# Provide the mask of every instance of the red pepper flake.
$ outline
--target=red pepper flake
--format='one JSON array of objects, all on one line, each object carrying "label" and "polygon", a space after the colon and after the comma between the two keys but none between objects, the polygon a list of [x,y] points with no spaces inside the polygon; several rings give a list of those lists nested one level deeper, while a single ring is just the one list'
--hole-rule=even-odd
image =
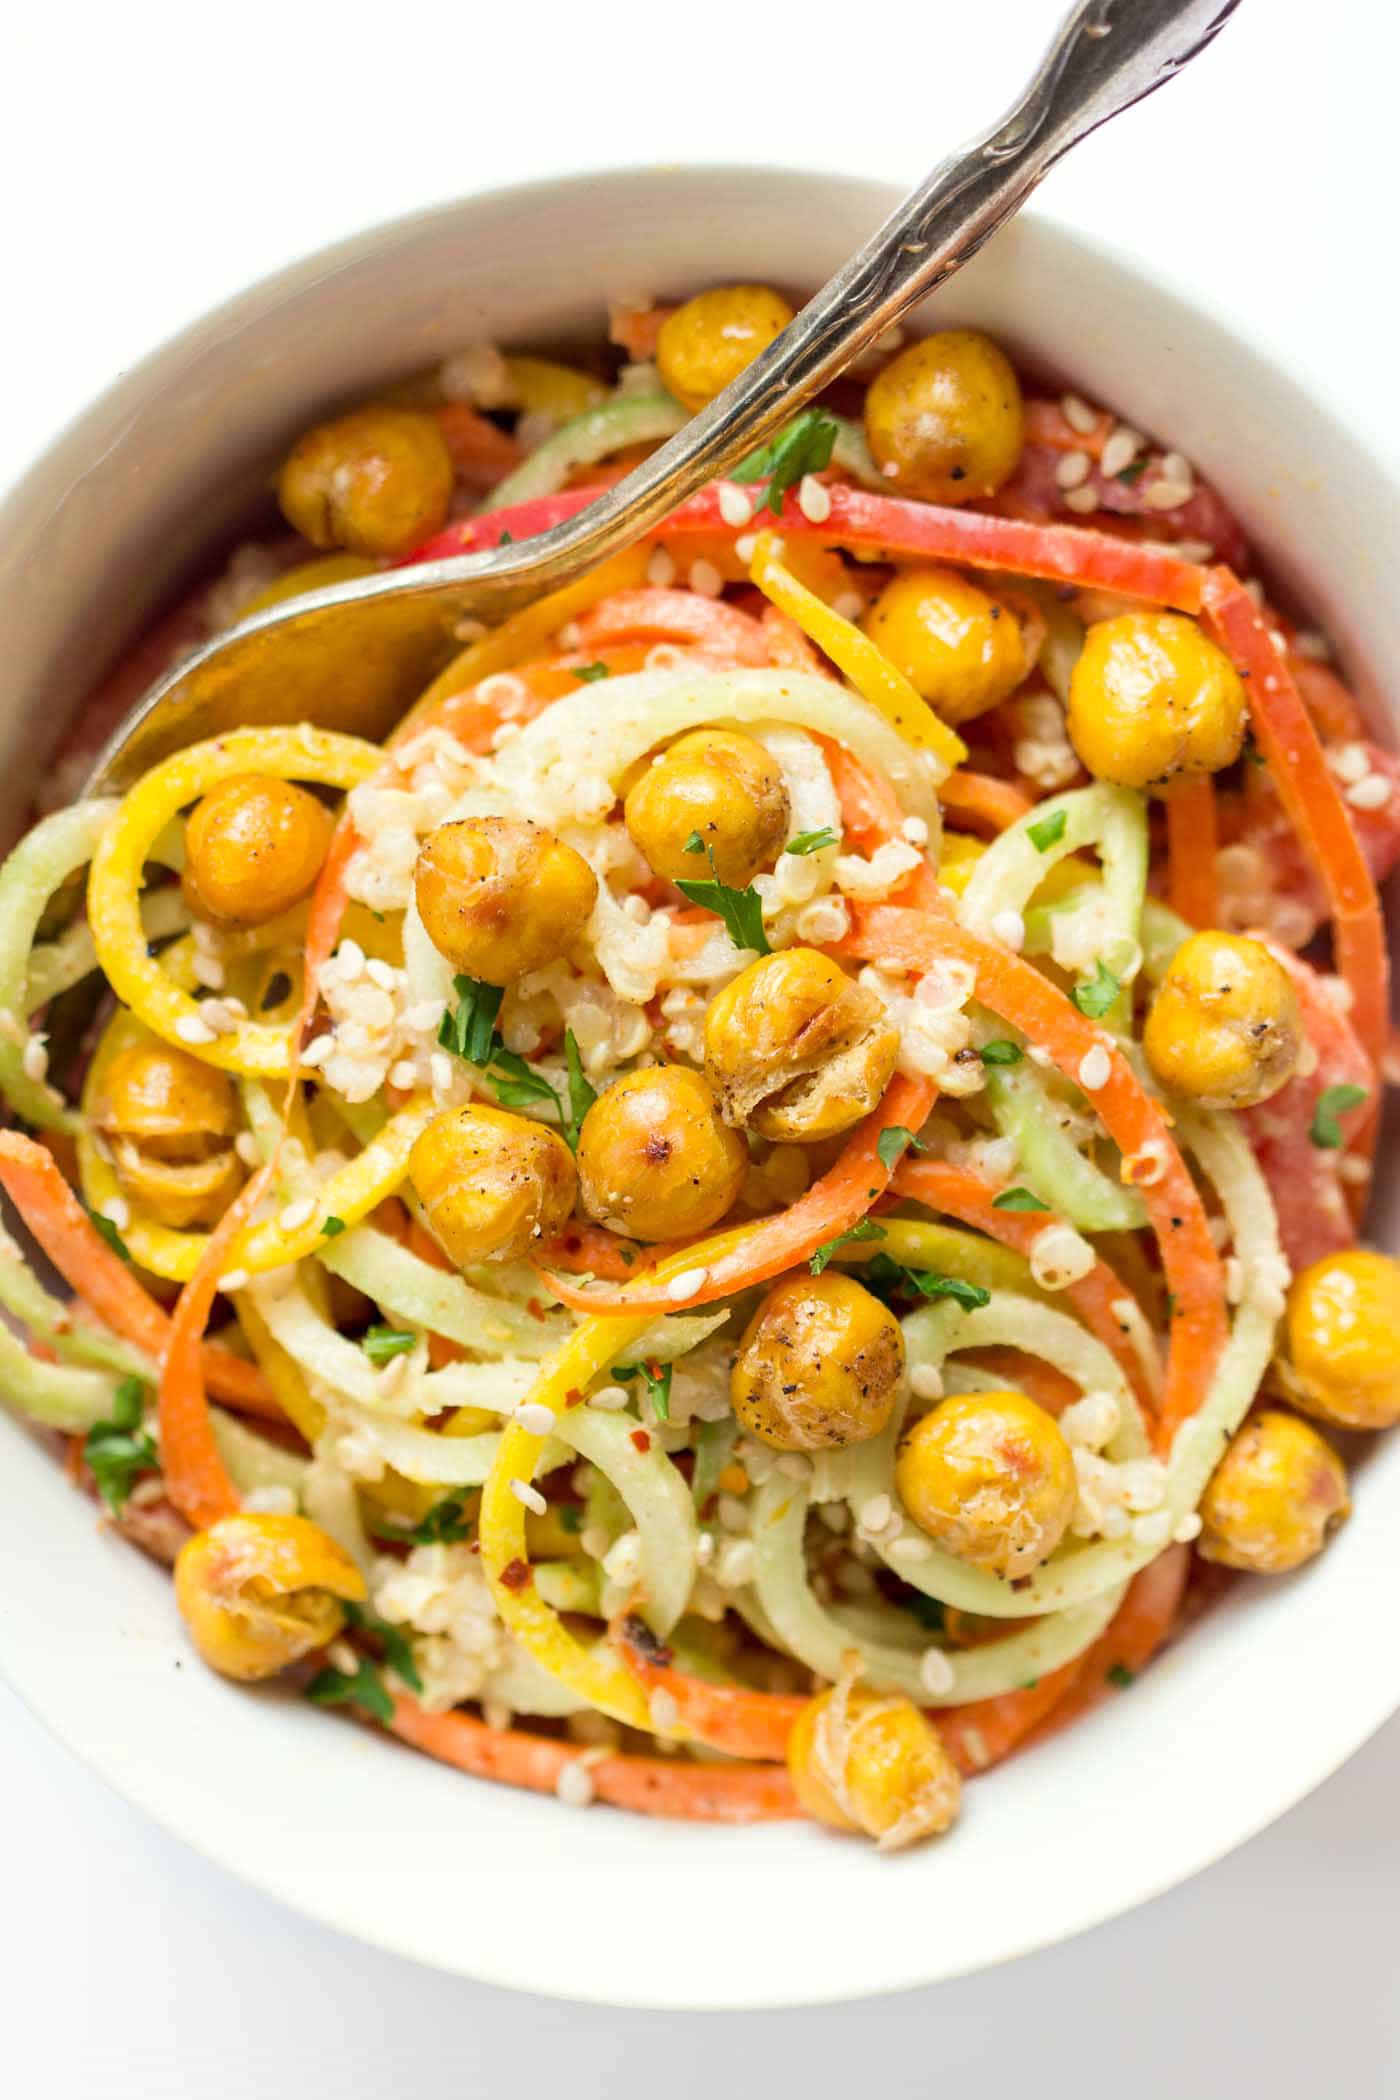
[{"label": "red pepper flake", "polygon": [[532,1297],[526,1301],[526,1309],[528,1314],[538,1321],[542,1321],[548,1317],[548,1308],[540,1301]]},{"label": "red pepper flake", "polygon": [[646,1430],[639,1428],[631,1433],[630,1440],[640,1453],[646,1453],[651,1448],[651,1438]]},{"label": "red pepper flake", "polygon": [[500,1578],[502,1585],[513,1592],[523,1589],[531,1581],[531,1568],[527,1562],[519,1558],[515,1558],[508,1563],[502,1571]]},{"label": "red pepper flake", "polygon": [[572,1387],[566,1390],[565,1399],[565,1409],[570,1409],[582,1404],[584,1396],[580,1389],[576,1387]]}]

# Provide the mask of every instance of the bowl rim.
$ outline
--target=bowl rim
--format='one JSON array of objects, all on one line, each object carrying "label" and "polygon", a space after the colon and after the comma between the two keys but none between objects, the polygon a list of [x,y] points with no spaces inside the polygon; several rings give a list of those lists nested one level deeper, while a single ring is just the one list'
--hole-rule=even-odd
[{"label": "bowl rim", "polygon": [[[877,1981],[770,1993],[729,1989],[672,1994],[617,1986],[590,1990],[553,1975],[542,1982],[529,1975],[529,1959],[482,1938],[467,1965],[449,1949],[442,1953],[378,1922],[372,1907],[306,1893],[293,1870],[283,1874],[240,1858],[218,1819],[176,1813],[161,1792],[158,1769],[127,1761],[119,1775],[76,1724],[77,1710],[25,1663],[24,1640],[11,1637],[7,1615],[0,1613],[0,1673],[39,1722],[111,1790],[212,1863],[269,1898],[386,1953],[499,1987],[576,2002],[672,2011],[780,2009],[874,1998],[1001,1965],[1115,1919],[1188,1880],[1261,1833],[1340,1769],[1400,1706],[1400,1680],[1373,1679],[1372,1697],[1354,1701],[1349,1722],[1308,1770],[1260,1791],[1255,1807],[1230,1828],[1108,1901],[1066,1893],[1064,1921],[1009,1935],[999,1953],[942,1963],[931,1973],[911,1944],[904,1969]],[[858,172],[814,164],[771,165],[715,158],[687,162],[673,169],[623,164],[542,175],[508,185],[484,186],[365,227],[279,265],[187,319],[50,433],[0,496],[0,539],[46,469],[131,396],[144,396],[165,365],[192,351],[200,334],[290,296],[314,297],[317,282],[345,266],[371,264],[375,257],[485,204],[526,209],[535,201],[617,185],[635,188],[672,174],[725,181],[771,180],[862,194],[891,208],[902,193],[897,184]],[[1299,398],[1336,452],[1366,448],[1372,473],[1396,488],[1387,448],[1316,373],[1297,381],[1248,323],[1177,274],[1038,209],[1020,216],[1069,254],[1082,253],[1230,340],[1234,356]]]}]

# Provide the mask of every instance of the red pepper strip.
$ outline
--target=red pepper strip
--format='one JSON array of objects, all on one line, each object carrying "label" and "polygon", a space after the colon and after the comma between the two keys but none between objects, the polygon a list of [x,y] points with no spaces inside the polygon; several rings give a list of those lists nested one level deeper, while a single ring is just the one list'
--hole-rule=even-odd
[{"label": "red pepper strip", "polygon": [[544,1243],[538,1252],[541,1265],[571,1273],[587,1273],[613,1282],[637,1277],[647,1267],[679,1251],[684,1242],[655,1243],[648,1245],[626,1239],[599,1225],[574,1218],[555,1238]]},{"label": "red pepper strip", "polygon": [[[896,557],[951,561],[967,566],[1110,590],[1191,613],[1200,611],[1206,571],[1147,542],[1134,542],[1077,527],[990,516],[980,512],[927,505],[831,483],[829,517],[818,525],[806,517],[791,491],[784,499],[780,528],[785,536],[819,539],[823,544],[882,551]],[[414,564],[499,545],[503,532],[517,540],[535,536],[583,510],[601,491],[582,487],[452,525],[403,559]],[[657,539],[738,532],[720,514],[717,488],[710,485],[680,507],[655,530]]]},{"label": "red pepper strip", "polygon": [[997,834],[1008,828],[1034,807],[1032,800],[1012,782],[965,768],[958,768],[939,787],[939,798],[944,810],[985,825]]},{"label": "red pepper strip", "polygon": [[1218,832],[1216,800],[1213,779],[1208,775],[1186,780],[1171,788],[1165,798],[1168,841],[1167,900],[1172,910],[1195,929],[1210,928],[1218,922],[1215,858]]},{"label": "red pepper strip", "polygon": [[[1026,1255],[1043,1230],[1061,1222],[1054,1213],[1014,1213],[995,1207],[996,1189],[974,1172],[941,1161],[904,1158],[897,1167],[891,1192],[952,1216]],[[1083,1322],[1112,1355],[1141,1402],[1150,1409],[1152,1400],[1144,1387],[1141,1365],[1112,1307],[1131,1295],[1107,1263],[1097,1259],[1089,1273],[1067,1287],[1063,1293]]]},{"label": "red pepper strip", "polygon": [[1094,1107],[1127,1162],[1144,1154],[1160,1169],[1155,1178],[1139,1184],[1160,1247],[1167,1284],[1174,1300],[1169,1357],[1156,1432],[1158,1452],[1168,1451],[1175,1430],[1201,1405],[1227,1334],[1223,1273],[1198,1193],[1158,1105],[1144,1090],[1124,1057],[1048,978],[1017,956],[931,910],[912,911],[892,906],[854,907],[852,930],[837,947],[864,960],[897,957],[911,973],[925,971],[937,960],[952,957],[969,963],[977,972],[977,997],[1048,1052],[1064,1076],[1076,1085],[1079,1065],[1089,1050],[1103,1047],[1109,1056],[1110,1078],[1093,1096]]},{"label": "red pepper strip", "polygon": [[[1351,1020],[1367,1052],[1379,1068],[1388,1036],[1388,960],[1383,922],[1375,882],[1311,718],[1252,598],[1231,571],[1220,566],[1208,572],[1204,616],[1244,678],[1253,729],[1283,806],[1314,861],[1331,906],[1340,970],[1352,994]],[[1373,1118],[1358,1149],[1369,1150],[1375,1127]]]},{"label": "red pepper strip", "polygon": [[900,1126],[917,1132],[929,1114],[937,1092],[931,1081],[896,1075],[879,1106],[855,1130],[833,1167],[786,1211],[696,1242],[687,1252],[695,1257],[695,1287],[679,1299],[644,1276],[615,1289],[583,1289],[555,1270],[540,1269],[554,1295],[570,1308],[587,1313],[673,1312],[715,1301],[765,1281],[807,1260],[825,1243],[857,1225],[888,1186],[890,1171],[878,1158],[877,1143],[885,1127]]},{"label": "red pepper strip", "polygon": [[759,622],[733,606],[688,590],[644,587],[614,592],[577,620],[580,648],[640,637],[689,641],[716,649],[740,665],[759,667],[768,663],[768,640]]},{"label": "red pepper strip", "polygon": [[203,1529],[240,1509],[242,1501],[219,1452],[209,1412],[202,1356],[203,1334],[230,1250],[273,1179],[275,1160],[255,1172],[213,1231],[197,1268],[183,1287],[171,1321],[158,1395],[160,1453],[167,1493],[175,1506],[194,1528]]},{"label": "red pepper strip", "polygon": [[595,1799],[633,1812],[677,1819],[742,1824],[801,1816],[787,1771],[770,1764],[700,1764],[676,1757],[654,1758],[611,1753],[594,1759],[573,1744],[515,1729],[495,1729],[462,1711],[428,1713],[412,1699],[397,1697],[391,1729],[402,1741],[468,1774],[543,1793],[555,1793],[562,1773],[579,1764],[588,1773]]}]

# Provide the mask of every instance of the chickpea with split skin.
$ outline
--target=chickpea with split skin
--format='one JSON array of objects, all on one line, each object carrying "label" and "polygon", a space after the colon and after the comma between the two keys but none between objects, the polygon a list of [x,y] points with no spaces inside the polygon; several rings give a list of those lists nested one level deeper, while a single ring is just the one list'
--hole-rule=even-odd
[{"label": "chickpea with split skin", "polygon": [[703,1063],[726,1122],[779,1143],[815,1143],[850,1129],[877,1105],[894,1072],[900,1036],[878,994],[852,980],[837,964],[816,949],[797,946],[758,959],[719,992],[706,1010]]},{"label": "chickpea with split skin", "polygon": [[561,958],[582,934],[598,897],[598,878],[582,856],[543,827],[521,819],[487,817],[440,824],[423,838],[414,871],[416,907],[431,941],[456,970],[479,981],[502,987]]},{"label": "chickpea with split skin", "polygon": [[736,1416],[745,1429],[776,1450],[800,1452],[839,1448],[868,1440],[883,1430],[894,1408],[904,1370],[904,1343],[899,1323],[887,1307],[854,1278],[830,1269],[815,1277],[800,1274],[787,1277],[766,1295],[747,1327],[731,1372],[731,1402]]},{"label": "chickpea with split skin", "polygon": [[403,555],[442,528],[448,516],[455,479],[451,455],[439,426],[431,415],[387,406],[368,406],[314,427],[293,446],[277,482],[279,502],[290,523],[319,549],[340,548],[365,558]]},{"label": "chickpea with split skin", "polygon": [[124,1192],[160,1223],[176,1230],[217,1223],[245,1178],[233,1142],[239,1124],[237,1097],[230,1078],[189,1053],[151,1037],[119,1051],[107,1071],[94,1110],[94,1123],[111,1148],[114,1170]]},{"label": "chickpea with split skin", "polygon": [[666,317],[659,330],[656,357],[659,375],[666,390],[692,412],[701,408],[742,373],[793,319],[793,310],[779,294],[766,286],[748,284],[714,288],[691,298]]},{"label": "chickpea with split skin", "polygon": [[[790,807],[780,768],[760,741],[739,732],[704,728],[681,737],[644,768],[625,796],[624,813],[628,834],[653,871],[672,881],[709,875],[734,887],[745,887],[759,870],[771,864],[786,838]],[[692,850],[697,837],[703,850]]]},{"label": "chickpea with split skin", "polygon": [[1077,1504],[1077,1482],[1072,1452],[1054,1417],[1018,1392],[1003,1390],[959,1394],[944,1400],[914,1424],[902,1440],[895,1467],[895,1484],[905,1508],[923,1531],[956,1558],[1011,1580],[1028,1574],[1049,1557],[1064,1536]]},{"label": "chickpea with split skin", "polygon": [[801,1808],[810,1816],[833,1829],[873,1837],[883,1850],[895,1850],[946,1831],[958,1817],[961,1779],[936,1726],[907,1698],[878,1696],[841,1685],[818,1695],[800,1712],[789,1741],[787,1764]]},{"label": "chickpea with split skin", "polygon": [[244,1683],[269,1679],[335,1638],[345,1625],[344,1603],[364,1603],[367,1593],[364,1577],[344,1549],[310,1521],[300,1516],[244,1513],[223,1519],[187,1540],[174,1563],[175,1600],[202,1660],[220,1674]]},{"label": "chickpea with split skin", "polygon": [[564,1226],[572,1211],[577,1188],[575,1161],[562,1139],[544,1125],[481,1103],[436,1116],[417,1137],[409,1158],[409,1178],[424,1207],[429,1227],[450,1258],[462,1269],[483,1262],[522,1259]]},{"label": "chickpea with split skin", "polygon": [[1021,389],[1011,363],[997,345],[977,331],[951,330],[925,337],[899,352],[870,383],[865,402],[865,432],[875,464],[897,493],[931,503],[953,505],[983,500],[996,492],[1015,472],[1025,437]]},{"label": "chickpea with split skin", "polygon": [[614,1081],[589,1108],[579,1131],[577,1162],[582,1208],[591,1218],[618,1233],[648,1242],[687,1237],[709,1230],[735,1205],[748,1169],[748,1151],[741,1137],[722,1121],[703,1075],[683,1065],[643,1067]]},{"label": "chickpea with split skin", "polygon": [[1178,613],[1135,611],[1091,624],[1071,675],[1066,721],[1071,742],[1085,767],[1099,780],[1137,789],[1164,788],[1173,782],[1218,772],[1238,758],[1243,745],[1247,711],[1243,684],[1229,657],[1189,618]]},{"label": "chickpea with split skin", "polygon": [[1197,1549],[1205,1559],[1233,1568],[1264,1574],[1289,1572],[1316,1556],[1351,1511],[1345,1466],[1332,1446],[1311,1424],[1278,1408],[1265,1407],[1253,1413],[1231,1442],[1210,1480],[1198,1509],[1203,1525]]},{"label": "chickpea with split skin", "polygon": [[1007,698],[1026,679],[1032,667],[1020,622],[1011,608],[951,570],[930,567],[902,570],[885,587],[862,621],[865,633],[945,721],[957,725],[981,715]]},{"label": "chickpea with split skin", "polygon": [[198,916],[217,925],[248,927],[263,925],[305,898],[314,887],[330,845],[335,822],[326,806],[306,789],[271,775],[243,774],[223,780],[195,804],[185,824],[186,864],[182,880],[184,897]]},{"label": "chickpea with split skin", "polygon": [[1295,1075],[1305,1041],[1297,997],[1287,972],[1262,942],[1212,929],[1192,935],[1178,948],[1153,998],[1143,1031],[1143,1047],[1150,1069],[1165,1088],[1206,1108],[1239,1110],[1269,1099]]},{"label": "chickpea with split skin", "polygon": [[1350,1429],[1375,1431],[1400,1423],[1400,1262],[1370,1249],[1357,1248],[1321,1258],[1295,1277],[1288,1296],[1285,1320],[1285,1357],[1289,1396],[1295,1405],[1322,1421]]}]

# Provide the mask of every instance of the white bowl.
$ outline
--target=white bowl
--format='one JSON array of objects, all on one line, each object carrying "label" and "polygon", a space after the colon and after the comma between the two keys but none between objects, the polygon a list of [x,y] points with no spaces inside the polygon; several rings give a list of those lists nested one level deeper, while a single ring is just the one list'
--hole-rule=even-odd
[{"label": "white bowl", "polygon": [[[949,1977],[1064,1938],[1180,1881],[1266,1825],[1334,1770],[1400,1704],[1400,1652],[1393,1638],[1394,1538],[1400,1523],[1400,1439],[1366,1464],[1353,1520],[1321,1561],[1297,1579],[1245,1586],[1120,1699],[1068,1735],[970,1786],[964,1818],[949,1841],[892,1861],[799,1824],[730,1832],[582,1811],[466,1778],[293,1700],[234,1690],[191,1660],[163,1574],[97,1524],[54,1464],[7,1418],[0,1514],[0,1664],[38,1714],[118,1790],[220,1864],[325,1923],[425,1962],[490,1982],[618,2004],[688,2008],[829,2002]],[[111,389],[41,460],[0,513],[0,617],[9,675],[0,740],[0,825],[22,808],[73,701],[174,579],[233,526],[281,444],[325,405],[481,337],[520,342],[597,329],[607,294],[672,293],[733,276],[812,287],[875,226],[894,194],[866,181],[768,171],[672,169],[602,175],[491,194],[366,234],[258,286],[190,329]],[[932,305],[940,321],[973,321],[1179,447],[1219,484],[1272,567],[1331,629],[1365,688],[1400,690],[1400,649],[1389,600],[1400,561],[1400,502],[1359,443],[1257,352],[1122,259],[1031,217],[1002,234]]]}]

